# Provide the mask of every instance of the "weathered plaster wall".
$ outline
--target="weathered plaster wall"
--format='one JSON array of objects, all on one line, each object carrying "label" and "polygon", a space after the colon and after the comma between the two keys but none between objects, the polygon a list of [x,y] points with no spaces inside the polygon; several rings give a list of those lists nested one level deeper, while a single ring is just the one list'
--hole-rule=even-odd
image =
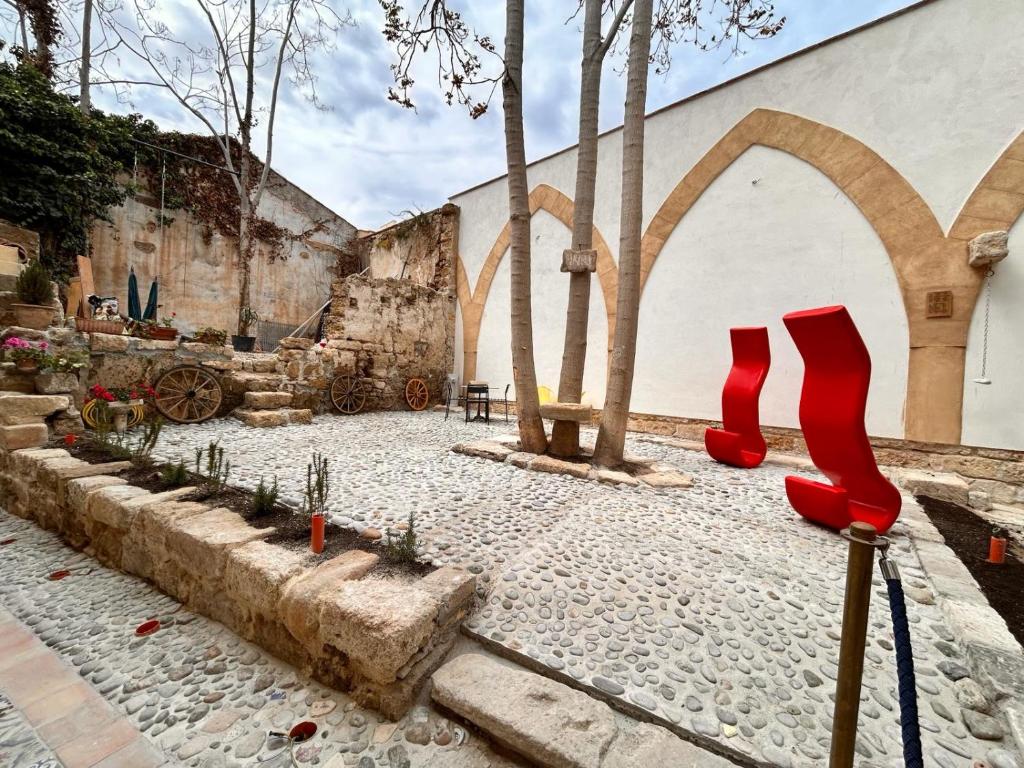
[{"label": "weathered plaster wall", "polygon": [[[239,276],[236,240],[207,232],[201,224],[182,211],[167,211],[173,222],[159,228],[159,198],[141,196],[112,211],[112,223],[97,223],[92,232],[94,278],[98,294],[118,296],[125,308],[129,268],[135,267],[144,303],[151,279],[161,278],[161,316],[176,312],[179,326],[185,333],[207,325],[234,331],[237,318]],[[339,252],[355,235],[355,227],[274,173],[259,207],[261,215],[296,233],[307,231],[322,220],[326,227],[303,241],[285,243],[284,257],[271,261],[267,244],[259,244],[252,268],[252,305],[265,321],[299,325],[328,299]]]},{"label": "weathered plaster wall", "polygon": [[[1024,143],[1014,141],[1024,127],[1024,66],[1004,32],[1007,11],[1024,11],[1024,0],[932,0],[893,18],[788,59],[648,117],[644,201],[644,291],[633,410],[694,417],[717,414],[728,353],[727,326],[740,323],[770,324],[776,365],[769,377],[763,421],[774,426],[797,427],[794,393],[799,391],[801,369],[777,320],[783,312],[830,302],[849,304],[876,363],[868,419],[872,433],[918,440],[1024,448],[1024,420],[1005,419],[991,393],[982,418],[964,405],[965,353],[973,359],[978,334],[970,328],[983,274],[966,266],[967,242],[982,231],[1011,227],[1024,207]],[[502,178],[451,197],[461,207],[459,285],[464,377],[501,379],[509,369],[508,336],[495,333],[491,307],[507,306],[507,192]],[[612,246],[591,292],[595,305],[614,293],[622,135],[615,130],[601,138],[594,228]],[[529,175],[533,208],[570,222],[576,152],[568,150],[530,165]],[[534,242],[535,268],[549,271],[569,242],[569,230],[540,224]],[[534,326],[538,361],[561,351],[564,322]],[[534,282],[534,306],[557,306],[565,302],[566,276]],[[928,292],[953,291],[953,317],[928,320],[925,309]],[[592,352],[589,373],[604,378],[604,359]],[[1023,372],[1014,370],[1007,385],[1019,389]],[[613,302],[604,301],[608,327],[614,324]]]},{"label": "weathered plaster wall", "polygon": [[455,290],[455,260],[458,245],[459,209],[455,205],[447,204],[440,208],[388,227],[361,238],[365,245],[365,262],[371,277],[404,279],[439,290]]},{"label": "weathered plaster wall", "polygon": [[335,282],[330,315],[325,325],[325,332],[334,355],[350,354],[352,360],[337,363],[348,369],[352,364],[357,375],[369,379],[373,388],[380,392],[390,392],[392,397],[401,399],[408,378],[422,378],[427,384],[435,401],[448,372],[454,366],[454,296],[448,291],[439,291],[407,280],[377,279],[356,275]]}]

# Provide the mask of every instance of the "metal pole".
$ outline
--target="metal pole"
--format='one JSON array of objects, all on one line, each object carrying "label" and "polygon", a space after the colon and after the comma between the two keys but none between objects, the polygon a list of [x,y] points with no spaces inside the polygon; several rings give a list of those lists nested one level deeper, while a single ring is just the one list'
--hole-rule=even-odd
[{"label": "metal pole", "polygon": [[854,522],[844,534],[850,543],[838,673],[831,742],[830,768],[851,768],[853,764],[863,670],[871,586],[876,544],[876,528],[868,523]]}]

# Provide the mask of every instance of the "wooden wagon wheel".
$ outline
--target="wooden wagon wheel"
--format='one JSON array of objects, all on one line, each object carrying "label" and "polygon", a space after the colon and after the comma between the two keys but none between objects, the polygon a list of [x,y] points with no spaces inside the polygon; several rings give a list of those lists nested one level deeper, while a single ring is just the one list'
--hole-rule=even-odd
[{"label": "wooden wagon wheel", "polygon": [[185,365],[167,370],[158,378],[154,386],[156,393],[155,404],[157,409],[165,418],[177,423],[198,423],[214,417],[219,409],[223,398],[223,391],[217,378],[207,370],[199,366]]},{"label": "wooden wagon wheel", "polygon": [[[105,401],[98,399],[94,399],[87,402],[82,408],[81,415],[86,426],[92,429],[113,428],[113,419]],[[146,410],[144,405],[138,405],[132,407],[128,414],[127,427],[132,428],[143,422]]]},{"label": "wooden wagon wheel", "polygon": [[429,401],[429,390],[427,384],[421,379],[417,378],[413,378],[408,381],[405,390],[405,400],[413,411],[421,411],[426,408]]},{"label": "wooden wagon wheel", "polygon": [[333,404],[343,414],[354,414],[360,412],[365,405],[367,394],[363,380],[349,376],[343,375],[335,378],[332,383],[330,393]]}]

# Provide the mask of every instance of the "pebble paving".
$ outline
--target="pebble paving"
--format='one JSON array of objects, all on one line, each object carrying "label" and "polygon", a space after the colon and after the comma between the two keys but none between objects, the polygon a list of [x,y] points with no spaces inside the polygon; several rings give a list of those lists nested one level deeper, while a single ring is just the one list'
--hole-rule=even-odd
[{"label": "pebble paving", "polygon": [[[229,419],[164,430],[157,452],[162,458],[190,460],[193,450],[217,438],[233,464],[233,482],[253,488],[261,476],[277,476],[283,492],[297,505],[304,482],[306,457],[318,450],[332,460],[333,515],[342,525],[388,527],[414,513],[425,555],[437,563],[459,564],[479,574],[482,602],[465,627],[513,656],[522,655],[603,695],[619,699],[664,725],[720,742],[736,753],[778,766],[819,766],[827,762],[841,623],[847,545],[833,533],[803,522],[785,499],[784,477],[793,471],[767,465],[748,472],[719,465],[703,454],[635,437],[627,445],[634,453],[673,464],[696,478],[692,489],[628,488],[531,471],[449,452],[455,442],[507,434],[510,424],[468,424],[436,414],[378,413],[353,417],[320,416],[313,423],[256,431]],[[985,758],[996,768],[1019,766],[999,721],[965,708],[974,692],[959,652],[937,606],[902,524],[892,530],[892,551],[911,593],[924,601],[909,603],[926,759],[939,768],[962,768]],[[902,766],[893,641],[885,587],[875,574],[856,763],[863,768]]]},{"label": "pebble paving", "polygon": [[[482,741],[426,706],[415,706],[400,723],[390,722],[359,706],[343,694],[320,685],[220,625],[183,608],[179,603],[137,578],[102,567],[88,556],[70,549],[54,535],[0,509],[0,539],[15,538],[0,555],[0,603],[38,635],[168,757],[168,765],[213,768],[256,766],[283,768],[294,764],[268,732],[286,731],[301,721],[313,721],[319,728],[312,740],[294,747],[295,764],[336,768],[415,768],[419,766],[477,768],[508,765],[492,754]],[[49,768],[60,765],[0,694],[0,766]],[[135,626],[153,617],[159,619],[162,627],[149,637],[135,637]],[[72,574],[59,581],[49,581],[46,574],[65,568]]]}]

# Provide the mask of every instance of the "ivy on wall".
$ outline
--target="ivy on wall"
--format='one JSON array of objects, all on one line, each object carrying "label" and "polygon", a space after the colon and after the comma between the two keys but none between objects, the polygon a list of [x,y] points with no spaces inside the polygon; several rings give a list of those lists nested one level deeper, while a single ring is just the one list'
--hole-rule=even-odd
[{"label": "ivy on wall", "polygon": [[118,182],[118,176],[129,169],[134,150],[129,138],[142,126],[151,125],[138,116],[107,116],[95,110],[90,120],[84,117],[71,97],[55,93],[48,79],[31,62],[0,63],[0,217],[41,234],[41,260],[62,280],[75,272],[75,255],[87,253],[87,231],[95,219],[106,220],[109,207],[122,204],[131,190]]}]

